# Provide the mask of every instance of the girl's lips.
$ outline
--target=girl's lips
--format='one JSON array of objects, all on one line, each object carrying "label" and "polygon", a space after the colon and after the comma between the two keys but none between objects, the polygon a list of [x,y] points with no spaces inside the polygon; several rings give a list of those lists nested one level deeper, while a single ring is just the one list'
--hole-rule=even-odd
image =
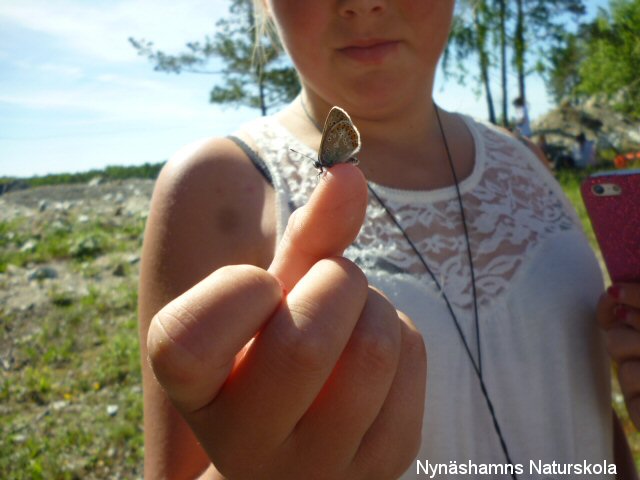
[{"label": "girl's lips", "polygon": [[351,59],[362,63],[373,64],[381,63],[388,55],[396,51],[400,42],[396,41],[380,41],[362,45],[353,45],[338,49],[339,52]]}]

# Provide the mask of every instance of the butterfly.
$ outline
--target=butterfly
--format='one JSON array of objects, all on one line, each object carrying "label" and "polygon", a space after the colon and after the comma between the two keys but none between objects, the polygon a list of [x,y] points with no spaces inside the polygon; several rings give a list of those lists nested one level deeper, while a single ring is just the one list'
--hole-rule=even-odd
[{"label": "butterfly", "polygon": [[[335,165],[341,163],[347,163],[358,164],[358,160],[353,156],[359,152],[361,147],[360,134],[347,113],[339,107],[334,106],[330,111],[325,121],[317,160],[314,159],[314,167],[318,169],[320,174]],[[289,149],[297,153],[301,153],[295,150]]]},{"label": "butterfly", "polygon": [[340,163],[347,163],[358,164],[358,160],[353,156],[360,151],[361,147],[360,134],[346,111],[335,105],[330,111],[325,121],[318,156],[318,160],[314,162],[314,167],[318,169],[321,173],[326,169]]}]

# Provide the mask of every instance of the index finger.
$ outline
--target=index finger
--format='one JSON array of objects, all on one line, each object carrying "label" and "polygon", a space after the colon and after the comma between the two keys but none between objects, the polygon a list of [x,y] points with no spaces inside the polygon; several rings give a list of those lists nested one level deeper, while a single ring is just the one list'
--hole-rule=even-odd
[{"label": "index finger", "polygon": [[357,236],[365,216],[367,201],[367,186],[365,177],[357,167],[349,164],[341,164],[333,167],[322,177],[307,204],[295,211],[290,218],[283,237],[276,250],[274,258],[268,271],[280,279],[289,292],[298,281],[315,263],[324,258],[341,255],[344,250]]}]

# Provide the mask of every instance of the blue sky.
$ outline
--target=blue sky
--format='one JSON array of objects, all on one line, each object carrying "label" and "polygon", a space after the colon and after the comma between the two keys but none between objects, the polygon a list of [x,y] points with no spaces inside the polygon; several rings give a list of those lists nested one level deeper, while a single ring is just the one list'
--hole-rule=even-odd
[{"label": "blue sky", "polygon": [[[216,19],[227,13],[228,1],[222,0],[0,0],[0,176],[27,176],[51,173],[83,171],[108,165],[129,165],[164,161],[182,145],[202,137],[225,135],[258,113],[253,109],[213,106],[208,101],[209,90],[217,78],[204,75],[172,75],[154,72],[151,65],[136,53],[127,40],[131,36],[152,40],[158,48],[168,52],[179,52],[187,41],[199,40],[213,31]],[[435,96],[442,107],[482,118],[487,117],[484,100],[475,96],[470,87],[461,87],[450,81],[445,85],[439,75]],[[543,114],[550,106],[542,82],[531,79],[528,85],[532,117]],[[592,12],[597,5],[606,5],[606,0],[587,1]]]}]

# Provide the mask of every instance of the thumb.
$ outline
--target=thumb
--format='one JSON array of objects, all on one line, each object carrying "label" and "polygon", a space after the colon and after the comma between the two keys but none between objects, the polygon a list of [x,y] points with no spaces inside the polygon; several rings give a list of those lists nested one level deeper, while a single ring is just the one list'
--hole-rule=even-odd
[{"label": "thumb", "polygon": [[324,258],[341,255],[344,250],[356,237],[361,227],[365,215],[368,197],[366,179],[359,169],[349,164],[341,164],[333,167],[322,176],[318,185],[312,194],[307,204],[297,210],[291,215],[282,239],[278,246],[273,260],[268,270],[283,282],[286,289],[290,291],[298,281],[315,263]]}]

